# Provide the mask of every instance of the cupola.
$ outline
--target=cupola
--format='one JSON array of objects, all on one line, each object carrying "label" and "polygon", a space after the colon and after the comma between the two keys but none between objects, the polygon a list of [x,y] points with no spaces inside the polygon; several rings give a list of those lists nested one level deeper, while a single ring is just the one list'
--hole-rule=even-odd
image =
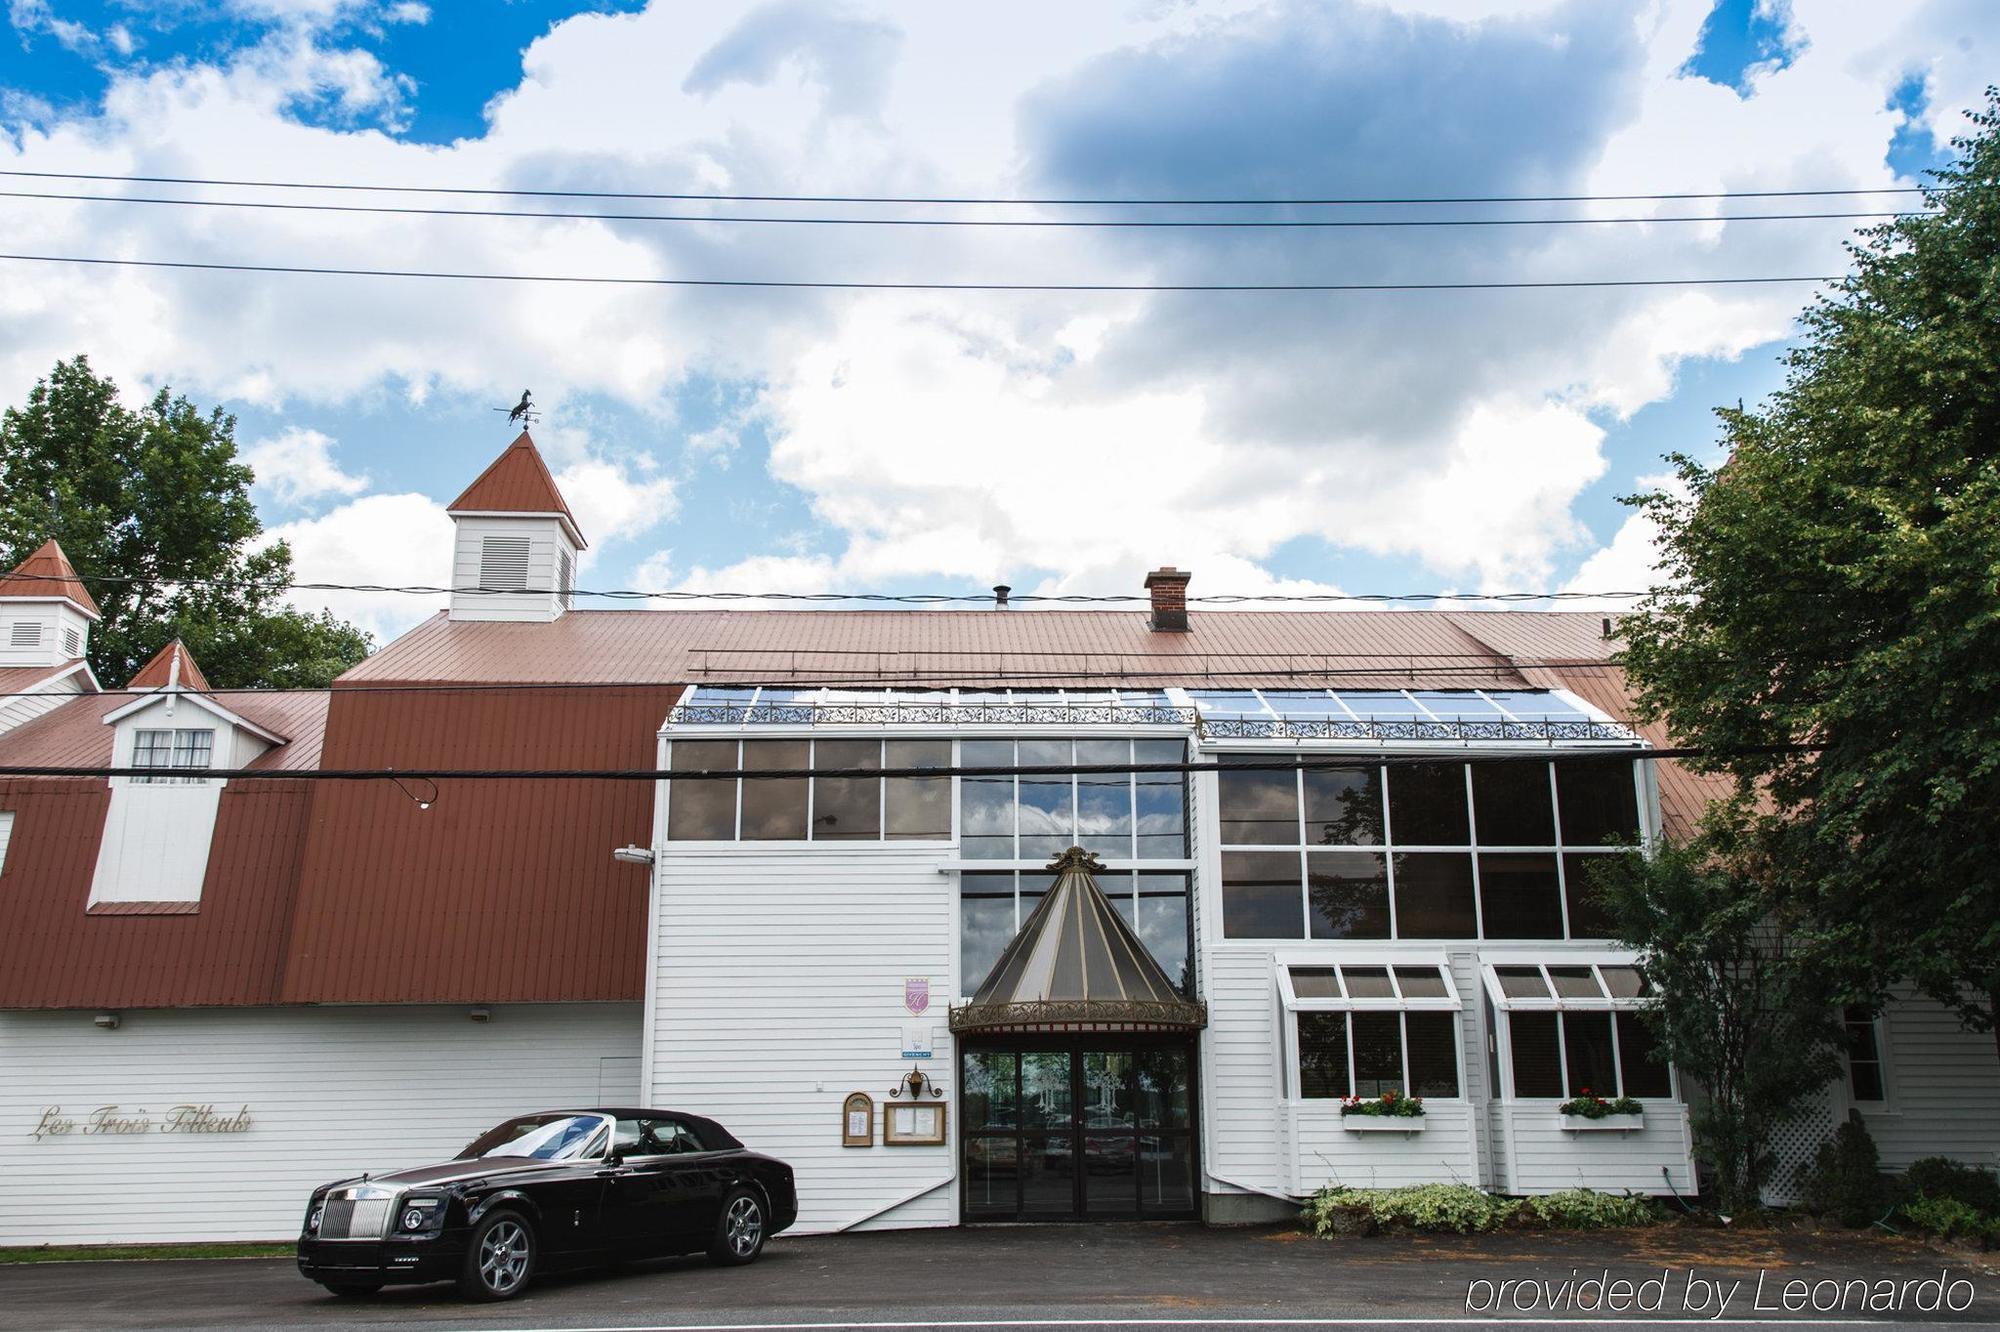
[{"label": "cupola", "polygon": [[0,581],[0,667],[53,667],[80,660],[87,654],[89,625],[102,618],[99,609],[57,542],[50,539]]},{"label": "cupola", "polygon": [[455,620],[553,621],[569,609],[578,557],[587,544],[531,437],[524,431],[447,509],[456,526],[450,617]]}]

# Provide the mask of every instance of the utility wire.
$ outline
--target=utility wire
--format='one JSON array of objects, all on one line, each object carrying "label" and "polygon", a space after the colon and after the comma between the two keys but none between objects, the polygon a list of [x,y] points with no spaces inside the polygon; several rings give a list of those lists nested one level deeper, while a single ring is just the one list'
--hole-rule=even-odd
[{"label": "utility wire", "polygon": [[243,263],[10,253],[0,253],[0,260],[49,264],[194,271],[400,278],[510,283],[683,288],[794,290],[1091,293],[1336,293],[1513,290],[1553,290],[1817,284],[1842,281],[1840,275],[1744,276],[1617,279],[1332,283],[1041,283],[799,280],[534,274]]},{"label": "utility wire", "polygon": [[[1001,777],[1052,778],[1075,775],[1178,774],[1213,772],[1225,767],[1233,771],[1352,770],[1358,761],[1354,755],[1307,758],[1259,755],[1230,755],[1227,764],[1188,761],[1143,763],[1047,765],[961,765],[867,768],[846,766],[791,768],[693,769],[448,769],[444,768],[280,769],[188,769],[113,766],[0,765],[0,778],[199,777],[206,779],[356,781],[393,780],[664,781],[800,780],[861,777],[936,779]],[[1820,752],[1823,745],[1780,744],[1736,747],[1677,747],[1613,750],[1619,757],[1652,761]],[[1438,763],[1438,752],[1415,754],[1369,754],[1366,764],[1393,767]],[[1481,763],[1550,762],[1549,749],[1536,752],[1481,756]],[[1564,751],[1571,758],[1606,750]]]},{"label": "utility wire", "polygon": [[1517,227],[1586,225],[1892,219],[1930,215],[1925,211],[1860,211],[1648,216],[1495,218],[1173,219],[1036,219],[856,217],[579,212],[341,204],[250,200],[220,200],[0,190],[0,198],[34,200],[319,213],[498,219],[578,220],[620,222],[748,224],[885,227],[1068,229],[1356,229]]},{"label": "utility wire", "polygon": [[1240,206],[1277,207],[1477,205],[1540,203],[1648,202],[1786,198],[1821,198],[1924,194],[1924,187],[1895,187],[1560,195],[1269,197],[1254,198],[907,196],[839,194],[737,194],[713,192],[652,192],[397,185],[19,170],[0,170],[0,177],[148,184],[434,195],[682,201],[886,205],[1101,206]]},{"label": "utility wire", "polygon": [[[548,597],[553,589],[496,588],[479,585],[357,584],[259,580],[179,578],[167,575],[107,575],[78,573],[77,580],[125,585],[205,587],[215,586],[244,591],[332,591],[422,595],[491,595]],[[1549,591],[1381,593],[1292,593],[1210,594],[1185,598],[1189,604],[1388,602],[1528,602],[1548,600],[1637,599],[1651,594],[1647,591],[1592,591]],[[993,604],[994,593],[906,593],[570,589],[570,596],[634,600],[773,600],[819,602],[852,601],[899,604]],[[1008,604],[1033,603],[1070,604],[1150,603],[1149,594],[1015,594],[1009,593]],[[6,576],[6,581],[70,582],[69,575],[18,573]]]}]

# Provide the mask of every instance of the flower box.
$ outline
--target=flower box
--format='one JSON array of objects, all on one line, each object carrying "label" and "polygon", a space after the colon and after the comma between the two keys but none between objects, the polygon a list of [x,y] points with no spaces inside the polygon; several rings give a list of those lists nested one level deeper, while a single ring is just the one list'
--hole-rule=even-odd
[{"label": "flower box", "polygon": [[1425,1118],[1421,1116],[1398,1116],[1355,1114],[1351,1113],[1342,1116],[1341,1123],[1343,1129],[1350,1132],[1397,1132],[1409,1134],[1421,1131],[1425,1126]]},{"label": "flower box", "polygon": [[1644,1112],[1623,1113],[1613,1113],[1595,1118],[1575,1114],[1559,1113],[1557,1121],[1565,1131],[1611,1131],[1630,1132],[1644,1129]]}]

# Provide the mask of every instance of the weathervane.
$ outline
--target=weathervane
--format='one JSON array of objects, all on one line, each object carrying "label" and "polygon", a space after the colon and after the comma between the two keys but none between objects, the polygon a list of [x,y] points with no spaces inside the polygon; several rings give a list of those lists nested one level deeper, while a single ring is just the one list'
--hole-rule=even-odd
[{"label": "weathervane", "polygon": [[531,399],[532,390],[524,390],[518,403],[513,408],[497,407],[492,410],[507,413],[509,425],[519,424],[526,428],[540,421],[541,412],[533,406]]}]

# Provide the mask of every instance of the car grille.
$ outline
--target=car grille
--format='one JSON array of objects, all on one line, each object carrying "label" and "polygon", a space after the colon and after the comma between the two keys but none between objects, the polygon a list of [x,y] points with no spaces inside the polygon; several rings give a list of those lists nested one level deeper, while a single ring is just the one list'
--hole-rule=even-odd
[{"label": "car grille", "polygon": [[324,1205],[324,1211],[317,1238],[328,1240],[353,1239],[379,1239],[384,1237],[390,1217],[392,1199],[329,1199]]}]

